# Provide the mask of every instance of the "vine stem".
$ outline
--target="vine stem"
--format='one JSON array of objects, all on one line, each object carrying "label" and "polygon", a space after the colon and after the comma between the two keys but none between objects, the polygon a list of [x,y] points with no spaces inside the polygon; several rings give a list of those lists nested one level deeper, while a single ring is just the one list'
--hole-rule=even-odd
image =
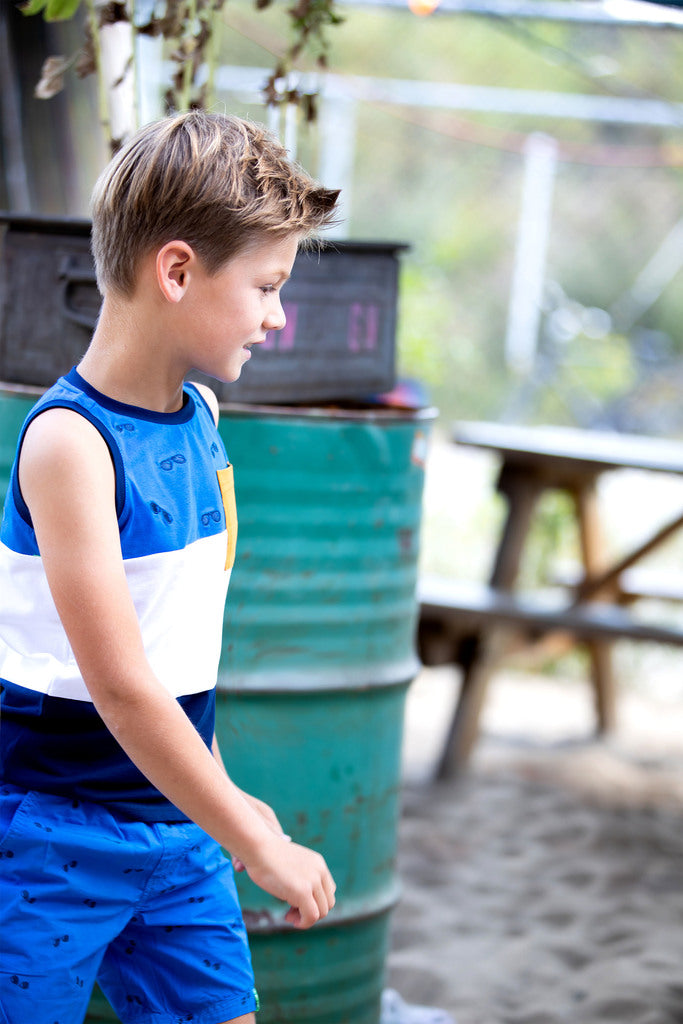
[{"label": "vine stem", "polygon": [[193,28],[196,22],[197,16],[197,0],[187,0],[186,9],[186,22],[187,28],[185,33],[186,39],[190,46],[189,51],[183,51],[184,58],[182,79],[183,83],[180,101],[179,109],[184,110],[188,110],[190,103],[193,78],[194,50],[191,44],[194,42],[194,37]]},{"label": "vine stem", "polygon": [[134,132],[136,125],[137,106],[135,94],[135,34],[129,8],[126,3],[125,17],[113,21],[106,17],[107,0],[88,0],[91,17],[90,23],[93,34],[93,46],[98,80],[101,87],[101,120],[112,151],[116,151]]},{"label": "vine stem", "polygon": [[221,31],[223,25],[221,14],[224,0],[215,0],[215,6],[210,12],[212,28],[208,40],[206,51],[207,75],[206,92],[206,105],[210,108],[215,98],[215,79],[220,45]]},{"label": "vine stem", "polygon": [[131,7],[132,47],[132,63],[131,72],[133,80],[132,88],[133,94],[133,116],[135,129],[139,128],[141,119],[140,112],[139,77],[139,52],[137,39],[138,35],[136,25],[136,12],[137,14],[136,0],[129,0]]},{"label": "vine stem", "polygon": [[100,33],[96,5],[96,0],[86,0],[88,23],[91,36],[96,69],[98,102],[98,114],[102,129],[111,147],[112,143],[111,122],[109,114],[108,98],[102,70],[102,53]]}]

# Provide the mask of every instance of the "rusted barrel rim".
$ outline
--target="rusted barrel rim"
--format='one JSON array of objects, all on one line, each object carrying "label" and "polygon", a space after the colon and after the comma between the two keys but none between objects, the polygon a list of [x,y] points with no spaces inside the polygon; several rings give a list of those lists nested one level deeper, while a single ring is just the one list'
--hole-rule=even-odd
[{"label": "rusted barrel rim", "polygon": [[[439,410],[434,407],[427,407],[415,410],[379,405],[371,405],[349,408],[321,405],[302,406],[294,405],[267,405],[248,403],[220,403],[220,413],[246,418],[255,417],[265,417],[310,420],[325,420],[361,422],[395,423],[428,422],[437,418]],[[40,397],[45,391],[45,387],[0,381],[0,394]]]},{"label": "rusted barrel rim", "polygon": [[[365,899],[350,900],[339,904],[320,922],[315,925],[315,929],[340,927],[361,922],[389,913],[398,903],[402,894],[402,886],[398,878],[393,878],[391,884],[383,891]],[[280,932],[296,932],[295,928],[283,919],[287,909],[283,907],[282,918],[266,910],[262,911],[243,909],[243,917],[248,931],[252,934],[272,934]]]},{"label": "rusted barrel rim", "polygon": [[337,421],[376,422],[383,424],[397,422],[401,423],[426,422],[434,420],[438,415],[438,409],[432,406],[414,410],[384,405],[376,405],[356,406],[347,408],[334,405],[314,404],[309,406],[287,405],[266,405],[247,403],[229,403],[221,402],[220,407],[221,413],[247,418],[252,417],[265,417],[309,420],[324,419]]}]

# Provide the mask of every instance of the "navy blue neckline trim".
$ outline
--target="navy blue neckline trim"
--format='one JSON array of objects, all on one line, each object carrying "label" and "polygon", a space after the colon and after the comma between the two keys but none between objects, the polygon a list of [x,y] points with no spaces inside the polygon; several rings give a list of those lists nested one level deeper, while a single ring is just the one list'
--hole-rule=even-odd
[{"label": "navy blue neckline trim", "polygon": [[154,422],[168,424],[189,422],[195,411],[195,401],[193,396],[187,388],[184,391],[184,400],[183,407],[176,412],[166,413],[150,410],[120,402],[100,392],[87,382],[74,366],[64,379],[87,395],[109,411],[133,418]]}]

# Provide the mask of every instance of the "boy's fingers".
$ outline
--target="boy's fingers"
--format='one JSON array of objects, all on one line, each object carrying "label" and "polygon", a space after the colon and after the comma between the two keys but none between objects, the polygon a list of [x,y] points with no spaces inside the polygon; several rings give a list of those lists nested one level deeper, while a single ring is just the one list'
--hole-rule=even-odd
[{"label": "boy's fingers", "polygon": [[326,897],[321,889],[315,889],[312,894],[312,913],[318,913],[318,920],[322,920],[328,913],[328,906]]},{"label": "boy's fingers", "polygon": [[336,902],[336,883],[329,872],[325,879],[325,890],[329,909],[333,908]]},{"label": "boy's fingers", "polygon": [[335,904],[335,886],[331,876],[324,879],[319,893],[316,893],[316,899],[321,912],[321,916],[326,916]]},{"label": "boy's fingers", "polygon": [[285,916],[286,920],[300,928],[305,929],[310,927],[326,917],[334,901],[334,896],[331,903],[322,885],[313,889],[307,898],[301,901],[297,907],[291,907]]},{"label": "boy's fingers", "polygon": [[[286,856],[277,856],[278,864],[275,875],[271,877],[267,872],[262,878],[257,868],[250,875],[255,882],[290,905],[285,915],[285,920],[297,928],[307,929],[326,916],[335,904],[336,885],[322,856],[294,843]],[[299,879],[290,885],[292,871],[298,873]],[[291,843],[291,837],[279,832],[280,839]],[[276,854],[285,852],[280,847]]]},{"label": "boy's fingers", "polygon": [[285,916],[285,920],[296,927],[303,930],[310,928],[319,920],[319,913],[316,907],[313,913],[310,909],[298,907],[290,907]]},{"label": "boy's fingers", "polygon": [[285,920],[289,923],[296,927],[300,927],[301,916],[297,908],[290,907],[285,916]]},{"label": "boy's fingers", "polygon": [[331,876],[324,878],[320,885],[313,890],[311,899],[298,908],[299,921],[298,926],[302,928],[306,928],[325,918],[335,904],[335,886]]}]

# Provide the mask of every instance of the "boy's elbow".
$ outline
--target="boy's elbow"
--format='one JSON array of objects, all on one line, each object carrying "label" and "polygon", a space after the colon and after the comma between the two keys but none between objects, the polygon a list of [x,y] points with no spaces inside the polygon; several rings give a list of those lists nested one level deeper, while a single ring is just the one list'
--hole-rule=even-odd
[{"label": "boy's elbow", "polygon": [[162,706],[175,702],[155,678],[147,679],[121,674],[99,674],[95,683],[86,684],[95,708],[111,733],[119,740],[132,729],[136,731],[142,726],[146,728],[152,728],[155,716],[162,712]]}]

